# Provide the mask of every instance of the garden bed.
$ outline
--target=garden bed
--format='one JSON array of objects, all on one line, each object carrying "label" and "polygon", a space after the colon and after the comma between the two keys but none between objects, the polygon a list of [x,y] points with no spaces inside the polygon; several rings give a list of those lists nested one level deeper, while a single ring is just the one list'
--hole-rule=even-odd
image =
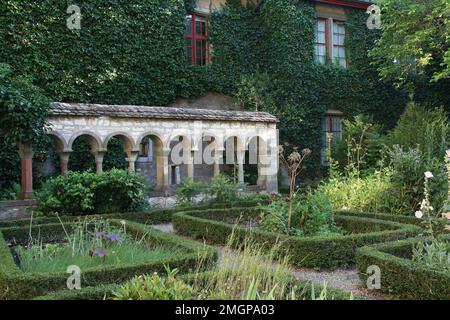
[{"label": "garden bed", "polygon": [[[167,234],[134,222],[126,221],[126,233],[149,247],[156,248],[153,252],[148,252],[148,257],[143,254],[145,250],[135,253],[141,257],[134,262],[130,262],[128,258],[113,264],[99,264],[82,269],[81,282],[82,287],[98,286],[98,285],[122,283],[137,275],[164,271],[165,267],[176,268],[183,273],[188,272],[196,267],[200,249],[206,253],[208,262],[215,261],[217,254],[215,250],[194,242],[179,238],[174,235]],[[66,282],[70,274],[61,271],[53,272],[26,272],[21,267],[14,252],[18,246],[27,246],[30,236],[36,239],[42,239],[43,243],[63,244],[68,232],[72,231],[73,225],[68,223],[63,225],[54,223],[36,226],[4,228],[0,228],[0,299],[28,299],[66,288]],[[110,219],[109,223],[117,227],[123,226],[123,221]]]},{"label": "garden bed", "polygon": [[[367,268],[372,265],[378,266],[381,271],[381,290],[385,292],[409,299],[450,299],[450,272],[435,270],[412,261],[412,248],[420,242],[431,240],[424,238],[413,238],[400,241],[385,243],[362,247],[357,252],[356,261],[361,280],[365,282],[367,279]],[[446,236],[441,238],[450,241],[450,236]]]},{"label": "garden bed", "polygon": [[[398,222],[398,223],[415,225],[421,227],[423,226],[423,220],[417,218],[413,216],[406,216],[397,214],[379,213],[371,213],[351,211],[339,211],[334,214],[339,215],[354,216],[389,221]],[[437,233],[449,232],[445,230],[446,226],[450,225],[450,221],[446,221],[443,219],[433,219],[436,223],[435,228]]]},{"label": "garden bed", "polygon": [[421,229],[416,226],[355,216],[335,215],[336,224],[343,229],[346,235],[332,235],[308,237],[289,236],[263,231],[256,228],[248,228],[244,226],[227,223],[227,220],[241,217],[245,221],[260,214],[257,208],[246,208],[234,209],[217,209],[180,212],[173,215],[173,224],[177,233],[197,239],[202,239],[214,244],[225,244],[229,236],[234,232],[234,237],[241,241],[249,237],[260,243],[265,244],[270,247],[277,243],[281,243],[281,254],[289,254],[293,265],[299,267],[310,267],[331,268],[344,267],[355,263],[356,249],[365,245],[407,238],[419,234]]},{"label": "garden bed", "polygon": [[[53,292],[43,296],[37,297],[33,300],[110,300],[114,298],[114,291],[118,290],[119,285],[112,284],[108,285],[102,285],[84,288],[80,290],[69,290],[65,289],[57,292]],[[292,279],[292,286],[295,286],[299,301],[300,300],[312,300],[313,295],[317,299],[324,288],[322,284],[313,284],[312,282]],[[352,299],[357,300],[364,300],[364,297],[354,296],[347,292],[337,289],[326,287],[326,300],[348,300]],[[188,283],[192,281],[194,275],[186,275],[181,278],[186,280]],[[201,274],[197,276],[197,280],[203,278]]]},{"label": "garden bed", "polygon": [[[123,219],[144,224],[153,225],[155,224],[170,223],[172,219],[172,215],[176,213],[188,209],[177,207],[176,208],[164,209],[157,209],[146,212],[137,212],[119,213],[96,215],[90,215],[90,217],[98,217],[112,219]],[[29,226],[31,221],[35,225],[56,223],[77,221],[85,216],[62,216],[59,218],[55,216],[50,216],[48,217],[39,217],[4,221],[0,221],[0,228],[21,227]],[[230,208],[237,207],[241,208],[248,207],[255,207],[259,204],[267,202],[262,200],[260,201],[249,201],[219,202],[212,202],[205,204],[201,204],[190,207],[189,210],[215,209],[216,208]]]}]

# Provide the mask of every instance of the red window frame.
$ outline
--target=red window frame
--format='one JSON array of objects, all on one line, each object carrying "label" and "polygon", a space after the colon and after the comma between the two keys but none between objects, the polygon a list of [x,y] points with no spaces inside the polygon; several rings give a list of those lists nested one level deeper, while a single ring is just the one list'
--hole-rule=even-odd
[{"label": "red window frame", "polygon": [[[325,60],[324,64],[326,64],[328,59],[328,26],[327,19],[323,18],[316,18],[316,26],[317,28],[317,23],[318,21],[322,21],[324,22],[325,36],[324,42],[318,42],[318,38],[315,42],[315,46],[320,45],[325,47]],[[315,53],[315,57],[317,60],[317,56]],[[316,62],[320,63],[319,61]]]},{"label": "red window frame", "polygon": [[[203,24],[200,24],[200,33],[197,33],[196,23],[198,18],[206,19],[206,16],[198,14],[194,12],[189,12],[186,16],[191,16],[191,32],[189,33],[186,32],[185,38],[191,40],[191,45],[189,46],[186,42],[186,54],[190,49],[192,54],[191,58],[189,62],[193,65],[206,65],[210,63],[209,44],[207,40],[208,30],[206,21],[204,25],[205,30],[202,29]],[[201,43],[204,43],[205,48],[200,47],[200,57],[198,57],[198,46],[197,41],[201,41]]]}]

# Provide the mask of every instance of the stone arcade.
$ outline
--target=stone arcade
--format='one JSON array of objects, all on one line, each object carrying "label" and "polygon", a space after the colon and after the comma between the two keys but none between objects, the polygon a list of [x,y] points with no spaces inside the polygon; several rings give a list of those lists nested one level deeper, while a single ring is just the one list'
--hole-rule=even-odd
[{"label": "stone arcade", "polygon": [[[278,135],[276,127],[277,119],[268,113],[258,112],[231,111],[161,107],[125,106],[61,103],[56,102],[51,104],[49,112],[49,134],[53,139],[60,159],[62,176],[67,173],[70,156],[75,139],[84,135],[89,137],[96,164],[97,173],[101,173],[104,156],[111,138],[118,137],[123,143],[130,171],[135,171],[137,165],[140,172],[153,179],[152,186],[159,191],[166,191],[181,181],[181,176],[206,181],[217,175],[228,165],[236,166],[239,183],[244,185],[244,164],[250,150],[255,152],[253,163],[257,165],[258,176],[256,189],[263,191],[277,192],[278,154]],[[22,173],[23,199],[32,197],[32,145],[22,144],[20,150]],[[176,163],[173,159],[177,145],[181,147],[182,163]],[[148,170],[140,170],[146,167],[141,162],[148,162]],[[205,158],[206,154],[210,155],[212,162]]]}]

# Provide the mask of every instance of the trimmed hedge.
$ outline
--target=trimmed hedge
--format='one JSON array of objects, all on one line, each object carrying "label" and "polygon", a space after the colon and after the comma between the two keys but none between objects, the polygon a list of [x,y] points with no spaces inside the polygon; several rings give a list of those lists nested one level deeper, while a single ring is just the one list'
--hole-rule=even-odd
[{"label": "trimmed hedge", "polygon": [[[413,246],[422,241],[430,241],[430,238],[413,238],[400,241],[367,246],[358,249],[356,257],[357,266],[361,281],[367,282],[367,268],[372,265],[378,266],[381,270],[381,290],[385,292],[409,299],[450,299],[450,272],[437,271],[415,263],[411,259]],[[441,239],[450,240],[450,236],[446,236]]]},{"label": "trimmed hedge", "polygon": [[[166,266],[177,268],[182,272],[187,272],[196,267],[198,258],[199,250],[207,250],[207,259],[211,264],[217,257],[217,252],[211,248],[205,247],[201,244],[183,239],[171,234],[167,234],[134,222],[127,222],[127,232],[140,237],[145,236],[148,242],[161,246],[172,248],[177,248],[179,253],[174,253],[173,257],[156,262],[147,263],[125,264],[117,266],[100,266],[88,269],[82,273],[82,286],[91,286],[124,282],[136,275],[158,272],[164,272]],[[17,265],[7,243],[27,244],[30,234],[30,227],[0,228],[0,299],[28,299],[65,288],[68,274],[64,273],[31,273],[23,272]],[[60,241],[64,238],[65,234],[61,224],[47,224],[31,227],[31,235],[43,237],[47,241]],[[112,224],[120,225],[120,220],[111,219]],[[66,230],[71,225],[65,225]]]},{"label": "trimmed hedge", "polygon": [[335,215],[335,222],[351,234],[345,235],[333,235],[306,237],[287,236],[268,232],[257,229],[251,229],[238,225],[233,225],[227,222],[227,219],[236,218],[255,217],[259,215],[259,211],[254,208],[246,208],[242,209],[214,209],[206,211],[189,211],[176,213],[173,217],[173,224],[177,233],[197,239],[204,239],[211,243],[218,244],[225,244],[229,236],[233,233],[238,242],[242,242],[247,236],[258,242],[272,247],[277,241],[282,243],[281,254],[289,254],[293,265],[299,267],[310,267],[333,268],[348,266],[355,263],[356,249],[365,245],[406,238],[419,234],[421,229],[416,226],[367,218],[341,215]]},{"label": "trimmed hedge", "polygon": [[[423,220],[412,216],[407,216],[399,215],[384,213],[368,213],[364,212],[344,211],[338,211],[340,212],[335,212],[335,214],[370,218],[396,222],[404,224],[408,224],[415,225],[421,227],[423,226]],[[436,223],[437,222],[435,231],[439,233],[444,232],[446,225],[450,225],[450,221],[446,221],[443,219],[435,219]]]},{"label": "trimmed hedge", "polygon": [[[71,290],[65,289],[57,292],[53,292],[43,296],[37,297],[33,300],[96,300],[111,299],[113,291],[119,288],[120,285],[112,284],[110,285],[102,285],[94,287],[87,287],[80,290]],[[307,281],[292,279],[292,285],[297,287],[296,292],[306,300],[310,300],[312,289],[313,282]],[[332,300],[349,300],[351,295],[347,292],[337,289],[327,287],[327,299]],[[318,297],[323,289],[323,285],[314,283],[314,289],[316,297]],[[193,281],[195,274],[187,274],[179,278],[185,279],[188,282]],[[206,275],[206,272],[197,276],[197,281]],[[364,300],[364,298],[357,296],[352,296],[353,299],[358,300]]]},{"label": "trimmed hedge", "polygon": [[[107,219],[122,219],[149,225],[156,224],[170,223],[172,219],[172,214],[182,211],[189,210],[186,208],[175,207],[177,208],[158,209],[147,212],[136,212],[120,213],[96,215],[89,215],[89,217],[97,217]],[[55,216],[50,216],[48,217],[38,217],[31,220],[30,218],[13,220],[0,221],[0,228],[5,228],[25,226],[29,226],[32,221],[34,225],[57,223],[61,221]],[[254,207],[267,201],[262,200],[258,201],[250,200],[252,201],[239,201],[223,203],[224,202],[214,202],[192,206],[191,208],[197,210],[216,208],[230,208],[237,207],[241,208],[246,207]],[[64,222],[77,221],[83,219],[87,216],[61,216],[60,219]]]}]

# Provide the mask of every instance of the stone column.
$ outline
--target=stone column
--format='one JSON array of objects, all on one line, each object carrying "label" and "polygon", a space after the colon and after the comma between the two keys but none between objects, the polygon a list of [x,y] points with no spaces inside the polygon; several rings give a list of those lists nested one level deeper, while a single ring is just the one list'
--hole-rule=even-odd
[{"label": "stone column", "polygon": [[244,165],[245,155],[245,151],[240,150],[236,152],[238,167],[238,179],[239,185],[243,185],[242,186],[245,184],[244,179]]},{"label": "stone column", "polygon": [[187,176],[193,180],[194,180],[194,155],[195,151],[193,151],[187,150],[187,156],[185,162],[186,162],[187,170]]},{"label": "stone column", "polygon": [[257,186],[261,188],[266,188],[267,174],[268,156],[267,152],[267,148],[264,142],[259,139],[258,138],[257,159],[258,173]]},{"label": "stone column", "polygon": [[169,181],[169,159],[170,149],[165,149],[163,150],[162,161],[162,166],[163,186],[163,190],[165,191],[169,189],[170,188]]},{"label": "stone column", "polygon": [[61,151],[62,152],[58,152],[58,153],[60,160],[61,175],[64,176],[66,176],[68,171],[68,165],[69,159],[71,152],[67,152]]},{"label": "stone column", "polygon": [[[95,151],[97,152],[93,152],[94,158],[95,156],[96,168],[96,172],[97,174],[101,174],[103,171],[103,164],[104,156],[106,152],[102,151]],[[133,163],[133,169],[134,167],[134,161]],[[134,172],[134,169],[133,170]]]},{"label": "stone column", "polygon": [[130,173],[136,172],[135,171],[135,163],[139,154],[139,151],[128,151],[127,154],[127,160],[129,164],[129,168],[128,168]]},{"label": "stone column", "polygon": [[214,152],[214,177],[218,176],[220,173],[220,165],[222,161],[223,157],[223,154],[224,150],[222,149],[216,149]]},{"label": "stone column", "polygon": [[33,184],[32,161],[33,155],[32,144],[29,142],[25,143],[19,143],[19,154],[21,162],[21,187],[22,189],[20,197],[22,200],[31,199],[33,198]]}]

